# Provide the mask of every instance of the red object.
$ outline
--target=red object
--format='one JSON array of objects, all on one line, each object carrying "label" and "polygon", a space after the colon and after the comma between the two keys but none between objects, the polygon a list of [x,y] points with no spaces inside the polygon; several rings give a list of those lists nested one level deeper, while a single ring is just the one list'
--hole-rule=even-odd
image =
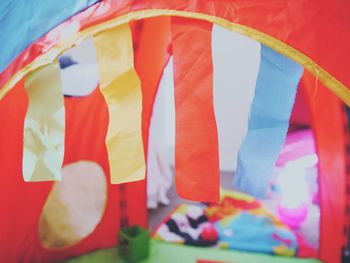
[{"label": "red object", "polygon": [[344,109],[344,104],[333,94],[312,76],[309,72],[305,72],[301,81],[301,87],[305,92],[309,107],[318,156],[320,203],[320,243],[319,256],[323,261],[331,263],[341,262],[341,249],[344,239],[343,234],[345,223],[345,210],[346,205],[345,200],[346,195],[345,191],[346,183],[346,147],[347,135],[347,122]]},{"label": "red object", "polygon": [[295,233],[297,240],[298,245],[297,256],[301,258],[317,258],[318,255],[316,250],[307,243],[299,234]]},{"label": "red object", "polygon": [[200,259],[195,262],[197,263],[226,263],[228,262],[218,261],[206,260],[202,260]]},{"label": "red object", "polygon": [[210,202],[219,201],[220,197],[219,189],[220,185],[218,145],[218,137],[213,105],[213,70],[211,48],[211,40],[212,24],[204,21],[173,17],[171,26],[173,42],[173,51],[175,102],[176,131],[175,136],[175,176],[177,193],[183,198],[195,201]]},{"label": "red object", "polygon": [[297,130],[301,128],[310,127],[311,125],[311,119],[310,114],[303,89],[298,89],[296,96],[295,102],[293,108],[290,118],[290,122],[289,131]]},{"label": "red object", "polygon": [[[137,35],[138,42],[136,42],[137,49],[135,51],[135,68],[142,84],[142,132],[144,148],[144,152],[147,158],[148,141],[150,120],[152,113],[154,100],[163,71],[170,56],[168,49],[171,42],[170,23],[170,17],[155,17],[142,22],[142,28]],[[129,224],[134,225],[138,223],[140,214],[145,215],[145,224],[141,226],[147,225],[147,214],[146,205],[147,201],[146,184],[146,180],[130,183],[131,187],[127,187],[126,191],[127,191],[129,197],[127,201],[129,205],[127,207],[129,218]]]},{"label": "red object", "polygon": [[[0,225],[0,258],[2,262],[47,262],[58,261],[102,247],[111,247],[116,245],[120,222],[119,205],[119,186],[108,184],[108,197],[104,215],[93,233],[79,243],[67,249],[59,250],[50,250],[43,248],[40,242],[38,227],[42,208],[50,192],[53,182],[27,183],[23,181],[22,172],[23,126],[27,102],[26,94],[20,82],[0,103],[0,122],[6,125],[6,129],[0,129],[0,173],[1,177],[0,194],[0,206],[1,210]],[[104,141],[107,129],[108,112],[103,98],[98,89],[89,96],[82,98],[69,98],[65,100],[66,114],[66,136],[64,165],[81,159],[94,161],[102,166],[107,176],[106,180],[109,182],[109,171],[107,155]],[[146,210],[138,210],[137,222],[142,226],[146,226]],[[144,202],[139,199],[134,202]],[[125,198],[133,198],[131,195]],[[137,191],[142,192],[142,188]]]},{"label": "red object", "polygon": [[[174,10],[185,12],[180,15],[205,14],[207,20],[217,17],[258,31],[286,44],[312,59],[317,65],[312,66],[317,73],[319,65],[336,78],[339,82],[332,86],[339,96],[350,101],[349,96],[350,81],[348,51],[350,44],[350,24],[349,16],[350,2],[346,0],[271,1],[263,0],[235,0],[210,0],[204,1],[182,0],[175,1],[151,0],[121,1],[105,0],[77,14],[32,44],[17,57],[0,75],[0,87],[7,83],[13,75],[56,45],[63,30],[73,23],[79,24],[80,31],[134,11],[147,10],[161,10],[156,15]],[[0,175],[2,179],[0,190],[0,207],[2,215],[0,219],[0,258],[7,262],[38,262],[53,259],[57,260],[82,253],[98,247],[103,247],[116,243],[111,237],[116,229],[110,226],[118,223],[118,206],[108,202],[105,219],[99,226],[94,233],[80,244],[66,251],[44,251],[37,242],[37,230],[38,218],[52,183],[24,183],[21,174],[23,123],[26,101],[24,92],[19,84],[0,102],[0,119],[2,126],[0,130]],[[305,97],[310,108],[310,115],[319,158],[321,219],[320,258],[327,263],[340,262],[342,244],[346,243],[343,235],[345,223],[346,192],[345,150],[347,131],[344,127],[345,119],[342,102],[306,71],[302,80],[306,93]],[[86,133],[84,137],[76,135],[66,135],[66,162],[77,160],[83,157],[96,158],[108,173],[103,137],[108,120],[101,116],[106,107],[98,98],[99,94],[94,93],[94,99],[73,100],[71,108],[67,99],[67,132],[79,129],[73,122],[76,113],[78,122],[85,127]],[[141,182],[133,185],[142,185],[142,189],[132,191],[131,202],[141,204],[134,213],[135,221],[139,220],[145,225],[145,189]],[[74,147],[80,140],[89,141],[94,138],[99,142],[93,147]],[[109,186],[110,202],[118,200],[118,186]],[[208,168],[216,166],[217,151],[213,151]],[[197,145],[211,143],[211,136],[199,139]],[[198,173],[193,180],[200,181],[217,175],[206,176]],[[98,105],[99,113],[90,111],[90,103]],[[152,95],[146,105],[149,113],[152,103]],[[187,189],[186,194],[197,189],[192,186]],[[147,125],[143,132],[146,139]],[[199,198],[205,197],[205,193],[200,193]],[[209,199],[217,197],[215,192]],[[140,199],[134,197],[141,193]],[[204,78],[209,72],[203,72]],[[213,115],[209,110],[209,119]],[[177,156],[181,157],[181,149]],[[323,77],[324,83],[328,79]],[[198,148],[190,148],[194,151]]]},{"label": "red object", "polygon": [[227,203],[237,208],[239,208],[245,210],[260,208],[261,206],[260,202],[258,200],[254,199],[249,201],[241,199],[236,199],[232,197],[225,197],[221,203],[221,204],[225,205],[223,204]]},{"label": "red object", "polygon": [[[103,97],[98,89],[86,97],[65,99],[66,122],[65,155],[64,165],[81,159],[94,161],[102,166],[107,176],[108,194],[108,199],[103,217],[93,233],[74,246],[60,250],[47,250],[41,245],[38,231],[39,219],[43,206],[50,192],[53,182],[24,183],[22,175],[23,125],[27,104],[27,98],[21,81],[0,101],[0,121],[2,125],[0,131],[0,174],[1,178],[0,191],[0,207],[1,211],[0,222],[0,256],[1,262],[48,262],[59,261],[97,249],[116,246],[120,222],[119,185],[113,185],[109,183],[109,168],[105,140],[108,123],[108,111]],[[164,22],[170,18],[155,18],[144,24],[144,29],[147,34],[141,34],[138,50],[135,56],[136,69],[143,83],[143,90],[154,90],[153,94],[149,92],[144,96],[143,114],[142,118],[145,125],[143,131],[144,141],[148,141],[148,125],[152,110],[154,97],[163,69],[169,56],[168,49],[170,34],[169,25]],[[125,184],[125,198],[127,202],[126,212],[129,224],[147,227],[146,191],[145,181]],[[157,47],[152,54],[149,50],[150,45]],[[156,66],[152,71],[148,70],[151,63]],[[154,42],[154,35],[158,36],[161,41]],[[152,39],[150,32],[154,34]]]},{"label": "red object", "polygon": [[218,232],[216,228],[215,228],[213,224],[207,224],[202,228],[201,237],[203,241],[217,241],[218,239]]},{"label": "red object", "polygon": [[[77,23],[82,30],[117,17],[134,11],[147,10],[174,10],[204,14],[240,24],[264,33],[289,45],[312,59],[332,75],[349,89],[350,85],[350,77],[348,73],[350,62],[346,56],[350,41],[350,23],[348,17],[348,12],[350,5],[348,0],[315,0],[286,2],[282,1],[269,1],[253,0],[248,3],[244,0],[233,1],[229,0],[210,0],[194,4],[193,0],[164,1],[160,0],[148,0],[136,1],[128,0],[122,1],[106,0],[100,2],[73,16],[68,20],[60,25],[31,45],[25,50],[1,73],[0,82],[0,88],[9,80],[12,75],[54,46],[59,41],[62,30],[68,27],[73,23]],[[341,41],[338,40],[341,35]]]},{"label": "red object", "polygon": [[258,200],[254,199],[250,201],[238,199],[231,197],[227,196],[220,202],[216,204],[212,204],[205,209],[205,213],[208,218],[211,222],[215,222],[227,216],[229,216],[235,213],[239,210],[247,210],[259,208],[261,207],[261,205]]}]

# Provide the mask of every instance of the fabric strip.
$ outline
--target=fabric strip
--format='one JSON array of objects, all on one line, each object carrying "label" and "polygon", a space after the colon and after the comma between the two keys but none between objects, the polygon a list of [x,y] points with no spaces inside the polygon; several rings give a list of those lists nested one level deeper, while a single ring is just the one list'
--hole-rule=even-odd
[{"label": "fabric strip", "polygon": [[216,123],[213,106],[213,72],[211,42],[212,24],[202,21],[191,19],[172,17],[171,24],[173,43],[175,114],[176,118],[175,155],[176,189],[180,197],[195,201],[209,202],[219,200],[219,185],[220,180],[219,175],[218,137]]},{"label": "fabric strip", "polygon": [[255,92],[248,124],[248,131],[244,140],[239,150],[238,157],[237,169],[234,181],[234,186],[243,191],[256,197],[264,197],[268,188],[274,166],[284,142],[289,125],[289,120],[296,95],[297,87],[303,71],[303,69],[299,64],[263,45],[261,46],[261,62],[256,85]]},{"label": "fabric strip", "polygon": [[98,62],[100,82],[100,88],[109,109],[109,124],[107,133],[106,142],[110,167],[111,183],[115,184],[141,180],[145,178],[145,164],[141,130],[141,121],[142,99],[140,80],[134,68],[133,48],[130,27],[128,23],[105,31],[94,36],[94,42],[96,49]]},{"label": "fabric strip", "polygon": [[52,180],[57,181],[61,181],[61,169],[64,155],[65,131],[65,116],[64,101],[61,86],[60,69],[58,63],[56,62],[40,68],[27,76],[25,86],[27,92],[29,103],[24,125],[23,166],[22,165],[24,181],[48,181]]}]

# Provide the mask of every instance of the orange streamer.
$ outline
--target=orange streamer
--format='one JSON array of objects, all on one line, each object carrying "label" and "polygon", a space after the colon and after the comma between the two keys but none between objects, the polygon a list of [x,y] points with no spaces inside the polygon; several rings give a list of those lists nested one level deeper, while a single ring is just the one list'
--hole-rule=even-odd
[{"label": "orange streamer", "polygon": [[171,23],[173,43],[174,77],[176,122],[175,164],[176,180],[176,185],[179,196],[190,200],[207,202],[219,200],[219,170],[218,139],[216,123],[213,106],[213,68],[212,61],[211,40],[212,24],[203,21],[173,17]]}]

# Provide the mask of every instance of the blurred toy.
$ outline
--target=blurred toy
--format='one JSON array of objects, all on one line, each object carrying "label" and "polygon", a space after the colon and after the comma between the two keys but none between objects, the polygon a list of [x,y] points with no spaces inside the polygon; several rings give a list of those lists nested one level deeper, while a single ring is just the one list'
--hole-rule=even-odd
[{"label": "blurred toy", "polygon": [[187,245],[200,246],[211,246],[216,244],[218,240],[218,233],[213,224],[209,222],[207,217],[204,214],[203,208],[194,206],[189,206],[184,213],[174,213],[160,228],[157,232],[157,235],[164,240],[167,240],[171,242],[182,243]]},{"label": "blurred toy", "polygon": [[294,161],[288,162],[284,169],[281,173],[279,177],[279,181],[281,190],[281,200],[278,206],[278,210],[280,218],[284,223],[295,229],[299,227],[299,225],[303,223],[307,216],[309,208],[310,200],[308,187],[305,178],[305,167],[302,165],[300,160],[296,160]]},{"label": "blurred toy", "polygon": [[216,242],[218,239],[218,232],[216,228],[215,228],[213,224],[209,223],[208,223],[204,226],[203,226],[201,234],[201,239],[208,242]]}]

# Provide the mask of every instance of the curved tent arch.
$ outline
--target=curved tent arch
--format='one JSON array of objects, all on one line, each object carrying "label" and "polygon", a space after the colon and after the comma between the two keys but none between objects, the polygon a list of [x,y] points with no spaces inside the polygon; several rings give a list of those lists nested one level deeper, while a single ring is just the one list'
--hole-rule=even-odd
[{"label": "curved tent arch", "polygon": [[[72,17],[66,22],[62,24],[41,38],[40,44],[35,47],[35,43],[20,55],[17,59],[30,56],[32,57],[21,66],[11,64],[1,73],[2,77],[0,83],[0,99],[26,74],[40,67],[50,63],[62,53],[87,37],[90,37],[100,32],[117,26],[126,23],[140,19],[144,19],[159,16],[177,16],[203,20],[219,25],[247,36],[265,45],[290,58],[300,64],[314,75],[327,87],[331,90],[347,104],[350,105],[350,92],[345,83],[341,82],[320,65],[313,60],[313,59],[286,42],[253,27],[234,22],[234,18],[229,19],[224,16],[225,12],[217,11],[208,4],[200,5],[190,8],[194,10],[179,10],[181,7],[180,3],[168,6],[160,1],[156,1],[139,6],[134,6],[131,1],[125,1],[122,5],[108,1],[105,1],[91,6],[90,8]],[[56,36],[61,34],[66,36],[63,39]],[[126,13],[122,8],[131,7]],[[182,2],[190,5],[190,1],[186,0]],[[343,45],[346,46],[346,42],[350,40],[347,38]],[[50,46],[48,50],[46,48],[47,44]],[[135,7],[139,10],[131,10]],[[41,54],[44,50],[45,55]],[[165,9],[156,9],[161,7]],[[31,54],[33,51],[37,54]],[[350,79],[346,81],[350,83]]]}]

